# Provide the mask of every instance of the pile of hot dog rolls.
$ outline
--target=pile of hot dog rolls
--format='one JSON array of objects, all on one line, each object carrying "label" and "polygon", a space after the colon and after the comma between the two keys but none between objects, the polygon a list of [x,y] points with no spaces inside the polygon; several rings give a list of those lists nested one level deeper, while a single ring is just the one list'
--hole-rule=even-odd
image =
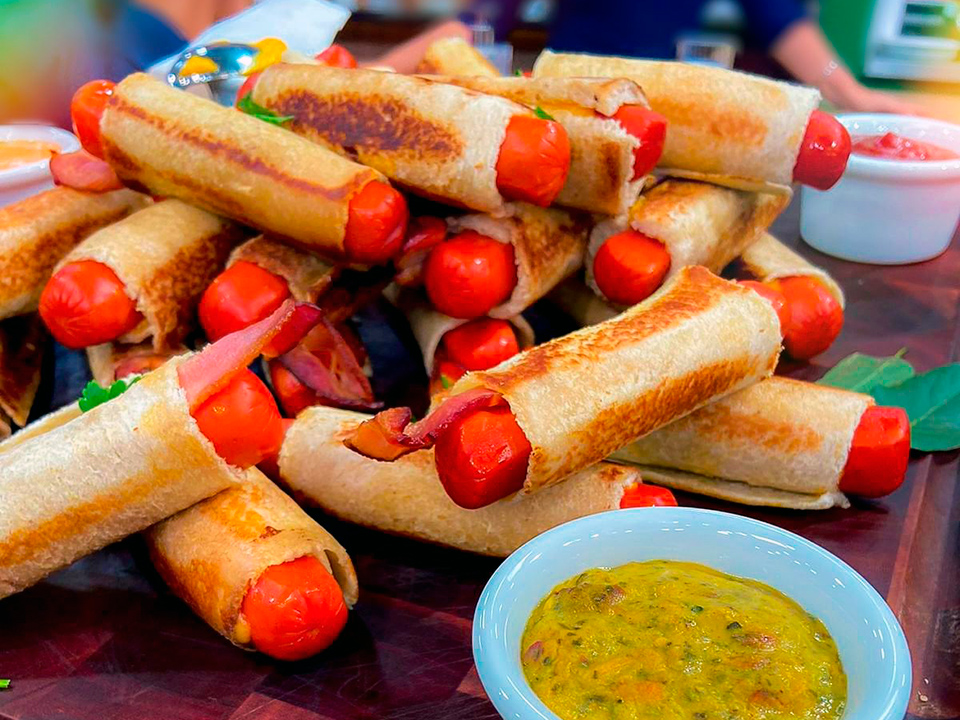
[{"label": "pile of hot dog rolls", "polygon": [[[875,407],[869,397],[772,376],[782,350],[801,360],[826,350],[842,326],[843,294],[835,282],[766,232],[789,201],[792,181],[828,188],[844,171],[850,140],[836,120],[819,112],[816,91],[728,71],[669,63],[543,53],[530,77],[504,78],[462,41],[440,41],[415,77],[304,61],[274,64],[249,79],[229,109],[135,73],[117,84],[96,80],[77,91],[71,112],[84,152],[56,157],[50,165],[60,187],[0,210],[0,429],[25,425],[38,383],[47,332],[66,347],[86,350],[94,378],[108,390],[37,420],[0,445],[0,597],[23,590],[59,568],[124,536],[142,532],[162,578],[215,630],[237,645],[283,659],[307,658],[335,640],[359,594],[349,555],[297,502],[355,523],[477,553],[505,556],[538,533],[576,517],[617,508],[676,503],[663,485],[744,503],[812,509],[849,505],[846,493],[878,498],[901,485],[909,454],[909,428],[901,410]],[[381,294],[407,315],[430,378],[431,411],[417,422],[408,408],[385,408],[373,393],[366,351],[349,318]],[[584,328],[539,345],[522,313],[543,297],[567,310]],[[717,274],[736,259],[744,280],[723,280]]]}]

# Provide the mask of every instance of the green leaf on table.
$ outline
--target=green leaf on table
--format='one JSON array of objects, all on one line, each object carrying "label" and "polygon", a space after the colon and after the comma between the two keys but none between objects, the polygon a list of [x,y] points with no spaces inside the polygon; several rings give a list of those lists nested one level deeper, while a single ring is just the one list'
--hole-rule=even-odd
[{"label": "green leaf on table", "polygon": [[9,679],[0,679],[0,690],[5,690],[10,688],[11,684],[11,680]]},{"label": "green leaf on table", "polygon": [[902,358],[907,351],[904,347],[894,355],[889,357],[875,357],[857,353],[848,356],[839,362],[817,382],[821,384],[857,392],[870,393],[875,387],[895,385],[914,376],[915,372],[911,364]]},{"label": "green leaf on table", "polygon": [[536,117],[546,120],[553,121],[556,120],[540,106],[536,106],[534,110]]},{"label": "green leaf on table", "polygon": [[911,445],[913,449],[929,452],[955,449],[960,447],[960,363],[954,363],[917,375],[894,386],[876,386],[871,393],[878,404],[902,407],[908,413],[911,429]]},{"label": "green leaf on table", "polygon": [[293,119],[293,116],[282,116],[271,110],[258,104],[253,101],[250,92],[237,103],[237,109],[244,113],[271,124],[280,125]]},{"label": "green leaf on table", "polygon": [[122,394],[134,384],[142,378],[138,375],[130,379],[121,379],[116,381],[107,388],[100,386],[97,382],[93,381],[88,382],[84,388],[78,402],[80,410],[85,413],[102,404]]}]

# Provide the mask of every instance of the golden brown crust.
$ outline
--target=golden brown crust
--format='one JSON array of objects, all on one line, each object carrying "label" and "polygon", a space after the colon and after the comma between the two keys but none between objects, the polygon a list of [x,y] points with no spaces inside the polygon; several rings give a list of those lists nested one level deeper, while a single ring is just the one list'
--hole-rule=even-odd
[{"label": "golden brown crust", "polygon": [[41,377],[41,370],[44,351],[47,344],[47,332],[38,314],[33,313],[28,315],[8,319],[0,323],[0,410],[21,428],[26,424]]},{"label": "golden brown crust", "polygon": [[266,235],[259,235],[236,247],[231,254],[227,263],[228,267],[239,261],[250,262],[284,279],[287,283],[292,296],[298,300],[315,303],[319,297],[329,286],[338,275],[339,269],[322,258],[312,253],[292,247]]},{"label": "golden brown crust", "polygon": [[372,180],[384,180],[378,172],[347,161],[276,126],[175,89],[140,72],[119,82],[101,120],[104,156],[123,180],[166,197],[175,197],[333,257],[344,257],[343,243],[350,198]]},{"label": "golden brown crust", "polygon": [[267,568],[306,556],[314,556],[332,573],[340,585],[347,605],[351,607],[357,602],[359,587],[352,563],[343,547],[258,470],[254,468],[247,471],[241,484],[218,494],[150,528],[145,535],[156,568],[178,596],[215,630],[235,644],[252,649],[249,627],[242,615],[242,603],[248,591]]},{"label": "golden brown crust", "polygon": [[525,487],[527,493],[563,480],[568,475],[599,461],[622,446],[721,397],[773,373],[780,351],[779,324],[771,306],[746,288],[721,279],[701,267],[687,267],[650,298],[608,321],[535,347],[488,371],[468,373],[451,388],[454,395],[481,386],[503,395],[532,446]]},{"label": "golden brown crust", "polygon": [[499,72],[480,52],[464,39],[457,37],[451,37],[435,41],[428,46],[423,58],[417,68],[417,72],[442,75],[498,77]]},{"label": "golden brown crust", "polygon": [[416,77],[368,70],[350,70],[322,66],[277,64],[265,70],[252,91],[254,101],[278,113],[293,116],[289,129],[342,155],[371,166],[414,193],[484,212],[503,213],[504,201],[497,188],[496,165],[509,120],[516,115],[533,115],[530,109],[507,100]]},{"label": "golden brown crust", "polygon": [[41,292],[58,261],[72,248],[91,233],[122,218],[149,203],[149,198],[128,189],[103,193],[85,193],[61,187],[46,191],[0,209],[0,319],[36,310]]},{"label": "golden brown crust", "polygon": [[144,316],[144,323],[119,340],[126,343],[136,343],[152,336],[155,351],[165,351],[177,347],[192,327],[197,304],[203,292],[223,267],[231,248],[245,236],[240,226],[175,199],[169,199],[154,204],[90,236],[67,255],[57,267],[83,260],[93,260],[109,266],[124,284],[127,294],[136,302],[138,311]]}]

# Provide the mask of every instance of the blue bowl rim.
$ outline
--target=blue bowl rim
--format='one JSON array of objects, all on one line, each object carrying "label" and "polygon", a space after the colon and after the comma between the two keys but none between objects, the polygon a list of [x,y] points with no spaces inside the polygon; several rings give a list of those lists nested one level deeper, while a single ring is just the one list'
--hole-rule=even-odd
[{"label": "blue bowl rim", "polygon": [[[732,520],[746,527],[777,535],[816,554],[848,575],[876,611],[876,619],[885,626],[896,656],[895,672],[906,680],[900,687],[891,687],[884,699],[883,713],[869,720],[900,720],[904,717],[912,690],[912,661],[907,641],[899,622],[886,602],[873,586],[845,561],[819,545],[801,536],[772,524],[733,513],[700,508],[682,507],[657,507],[614,510],[578,518],[555,527],[531,539],[504,560],[485,585],[475,610],[472,631],[473,656],[479,677],[489,699],[504,718],[508,709],[492,685],[508,684],[510,688],[523,703],[526,711],[523,715],[512,715],[533,720],[560,720],[540,699],[526,682],[519,684],[512,682],[507,671],[508,663],[519,663],[519,658],[502,658],[499,653],[490,658],[483,658],[483,626],[493,627],[492,623],[482,621],[494,618],[493,607],[508,578],[521,563],[554,542],[554,538],[575,525],[605,524],[605,517],[616,517],[619,524],[642,513],[656,512],[656,521],[693,519],[706,517],[718,520]],[[845,712],[843,720],[848,720]]]}]

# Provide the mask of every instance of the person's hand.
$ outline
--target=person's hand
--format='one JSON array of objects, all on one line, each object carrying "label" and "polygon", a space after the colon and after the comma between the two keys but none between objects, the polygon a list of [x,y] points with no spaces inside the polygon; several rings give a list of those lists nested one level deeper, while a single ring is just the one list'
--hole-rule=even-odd
[{"label": "person's hand", "polygon": [[929,111],[921,106],[890,93],[874,90],[859,85],[848,92],[833,100],[842,110],[850,112],[867,112],[925,116],[929,115]]}]

